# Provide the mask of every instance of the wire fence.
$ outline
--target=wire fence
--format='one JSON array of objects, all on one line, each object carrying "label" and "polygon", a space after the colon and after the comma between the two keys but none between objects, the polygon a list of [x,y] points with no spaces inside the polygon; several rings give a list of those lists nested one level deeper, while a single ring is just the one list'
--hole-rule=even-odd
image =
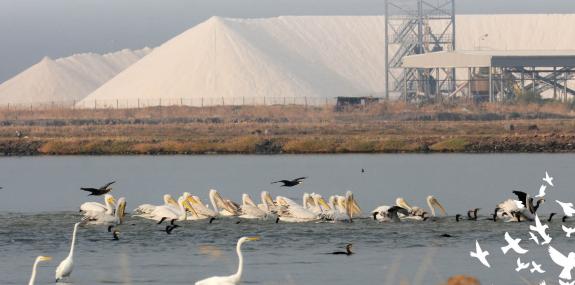
[{"label": "wire fence", "polygon": [[196,98],[143,98],[121,99],[88,100],[52,101],[48,102],[16,103],[0,103],[0,109],[9,110],[29,110],[68,109],[126,109],[175,106],[198,107],[235,106],[287,106],[291,105],[306,106],[335,106],[337,102],[337,98],[297,97],[201,97]]}]

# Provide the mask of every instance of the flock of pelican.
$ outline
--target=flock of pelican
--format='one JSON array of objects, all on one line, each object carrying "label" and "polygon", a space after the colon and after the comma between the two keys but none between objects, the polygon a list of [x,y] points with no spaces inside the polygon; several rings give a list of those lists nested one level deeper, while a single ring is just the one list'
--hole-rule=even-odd
[{"label": "flock of pelican", "polygon": [[[237,217],[241,219],[251,219],[268,220],[276,223],[281,222],[297,223],[310,222],[351,222],[355,219],[368,218],[379,222],[434,221],[448,216],[444,206],[433,196],[428,196],[426,200],[429,211],[409,204],[402,198],[397,198],[394,205],[383,205],[376,208],[365,217],[352,192],[348,191],[343,195],[333,195],[326,200],[322,195],[315,193],[304,193],[301,204],[285,196],[277,196],[274,200],[268,191],[262,191],[260,195],[260,203],[255,203],[249,194],[243,194],[241,204],[225,198],[216,190],[212,189],[208,194],[211,205],[205,204],[199,197],[186,192],[176,199],[168,194],[164,194],[162,203],[157,205],[147,204],[140,205],[132,211],[133,216],[153,221],[159,224],[167,220],[166,232],[170,234],[178,226],[174,222],[206,220],[210,223],[215,219],[227,217]],[[56,283],[71,276],[74,265],[73,259],[76,236],[79,225],[99,225],[107,227],[109,232],[113,232],[114,239],[118,239],[118,227],[124,222],[126,211],[126,199],[122,197],[116,200],[110,193],[111,188],[89,189],[90,192],[105,196],[103,203],[87,202],[79,207],[83,216],[82,220],[74,225],[70,250],[68,255],[56,269],[55,277]],[[489,220],[510,222],[533,221],[537,211],[544,201],[544,188],[537,196],[537,201],[527,193],[513,190],[518,199],[508,199],[496,205],[494,212]],[[260,237],[243,237],[237,241],[237,253],[239,261],[237,273],[226,277],[213,277],[199,281],[195,284],[239,284],[243,269],[243,258],[240,247],[245,242],[258,240]],[[38,262],[50,261],[52,257],[40,256],[35,261],[29,284],[34,284]],[[478,209],[471,209],[467,214],[469,220],[477,220]],[[351,243],[346,248],[346,255],[351,254]],[[454,217],[458,223],[461,219],[461,214]],[[566,209],[566,216],[571,216]],[[436,211],[440,211],[440,217]]]}]

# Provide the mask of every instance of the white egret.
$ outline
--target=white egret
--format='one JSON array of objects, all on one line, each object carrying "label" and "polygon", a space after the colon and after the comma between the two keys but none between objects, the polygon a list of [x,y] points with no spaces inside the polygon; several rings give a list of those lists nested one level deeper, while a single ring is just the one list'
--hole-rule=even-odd
[{"label": "white egret", "polygon": [[204,279],[196,282],[195,285],[232,285],[239,284],[241,281],[243,270],[243,256],[241,251],[241,247],[245,242],[250,241],[256,241],[260,239],[259,237],[243,237],[238,240],[236,248],[237,255],[239,260],[238,269],[236,273],[232,275],[228,276],[216,276]]},{"label": "white egret", "polygon": [[70,276],[73,270],[74,265],[73,260],[74,251],[77,231],[78,227],[81,223],[79,222],[74,225],[70,250],[68,256],[60,263],[55,272],[55,276],[56,282],[58,282],[64,278],[66,278]]},{"label": "white egret", "polygon": [[34,264],[33,265],[32,271],[28,285],[34,285],[35,281],[38,263],[42,262],[46,262],[52,260],[52,258],[48,256],[38,256],[35,260]]}]

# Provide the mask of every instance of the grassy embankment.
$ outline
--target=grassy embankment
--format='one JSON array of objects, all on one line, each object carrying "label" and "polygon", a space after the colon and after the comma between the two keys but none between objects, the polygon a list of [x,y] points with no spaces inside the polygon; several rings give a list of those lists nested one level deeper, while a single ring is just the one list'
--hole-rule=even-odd
[{"label": "grassy embankment", "polygon": [[123,110],[42,110],[28,111],[0,110],[0,153],[7,155],[43,155],[108,154],[196,154],[219,153],[373,153],[422,152],[575,152],[575,121],[568,106],[560,104],[530,105],[506,105],[430,106],[420,107],[398,103],[382,103],[369,108],[335,112],[332,106],[306,108],[302,106],[216,107],[205,108],[169,107]]}]

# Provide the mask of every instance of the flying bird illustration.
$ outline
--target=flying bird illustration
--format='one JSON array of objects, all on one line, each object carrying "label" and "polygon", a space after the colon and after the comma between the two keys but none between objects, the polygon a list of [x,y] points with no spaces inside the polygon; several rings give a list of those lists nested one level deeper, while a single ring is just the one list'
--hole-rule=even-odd
[{"label": "flying bird illustration", "polygon": [[548,244],[551,242],[552,238],[546,233],[546,229],[550,228],[547,226],[549,225],[542,225],[540,220],[537,214],[535,216],[535,220],[536,226],[530,226],[530,230],[533,231],[537,232],[543,239],[544,240],[540,243],[543,245]]},{"label": "flying bird illustration", "polygon": [[538,239],[537,236],[534,235],[533,232],[529,232],[530,236],[531,236],[530,240],[532,240],[538,245],[540,244]]},{"label": "flying bird illustration", "polygon": [[526,250],[520,247],[519,244],[521,241],[521,239],[514,239],[510,236],[508,232],[506,232],[505,235],[505,240],[507,241],[508,245],[504,247],[501,247],[502,252],[505,254],[511,249],[513,249],[516,253],[520,254],[524,254],[528,252],[528,250]]},{"label": "flying bird illustration", "polygon": [[575,285],[575,281],[570,282],[566,281],[559,280],[559,284],[562,285]]},{"label": "flying bird illustration", "polygon": [[279,183],[283,183],[284,184],[280,186],[283,187],[294,187],[304,182],[302,181],[308,177],[301,177],[291,180],[283,180],[272,182],[271,184]]},{"label": "flying bird illustration", "polygon": [[548,247],[549,254],[554,263],[555,263],[560,266],[564,268],[563,269],[559,277],[559,278],[564,279],[570,280],[572,279],[571,275],[571,271],[575,268],[575,253],[571,252],[566,256],[561,253],[551,246]]},{"label": "flying bird illustration", "polygon": [[108,186],[110,186],[116,182],[114,181],[112,181],[103,186],[99,188],[91,188],[85,187],[80,189],[89,192],[91,192],[92,193],[87,196],[100,196],[106,194],[112,190],[112,188]]},{"label": "flying bird illustration", "polygon": [[533,261],[531,262],[532,268],[531,267],[530,271],[533,275],[534,272],[540,273],[541,274],[546,272],[546,271],[541,269],[541,264],[538,264]]},{"label": "flying bird illustration", "polygon": [[545,175],[547,176],[544,178],[543,177],[543,181],[547,182],[549,185],[553,187],[554,186],[553,181],[553,177],[550,177],[547,171],[546,171]]},{"label": "flying bird illustration", "polygon": [[489,252],[487,251],[483,251],[480,246],[477,240],[476,241],[476,252],[470,252],[470,256],[476,258],[485,266],[489,268],[490,268],[490,265],[486,258],[489,254]]},{"label": "flying bird illustration", "polygon": [[539,198],[540,198],[545,196],[546,194],[546,187],[548,186],[544,185],[541,185],[539,190],[539,194],[534,197]]},{"label": "flying bird illustration", "polygon": [[555,201],[562,207],[562,208],[566,216],[571,217],[575,214],[575,210],[573,207],[573,203],[565,203],[558,200]]},{"label": "flying bird illustration", "polygon": [[565,233],[566,233],[566,237],[571,237],[571,234],[575,233],[575,228],[566,227],[565,225],[562,225],[562,228]]},{"label": "flying bird illustration", "polygon": [[522,270],[529,268],[530,264],[528,263],[522,263],[520,259],[521,258],[517,258],[517,268],[515,269],[518,273],[519,272]]}]

